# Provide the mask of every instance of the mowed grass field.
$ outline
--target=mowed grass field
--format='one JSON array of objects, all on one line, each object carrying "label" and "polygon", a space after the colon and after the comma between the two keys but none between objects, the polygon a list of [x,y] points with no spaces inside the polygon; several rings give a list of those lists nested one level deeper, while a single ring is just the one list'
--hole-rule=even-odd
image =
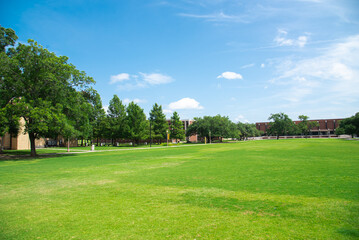
[{"label": "mowed grass field", "polygon": [[359,239],[359,141],[352,141],[328,139],[301,139],[299,140],[274,140],[205,145],[186,146],[175,148],[159,148],[130,151],[120,151],[85,153],[73,155],[63,155],[54,157],[0,162],[0,239]]}]

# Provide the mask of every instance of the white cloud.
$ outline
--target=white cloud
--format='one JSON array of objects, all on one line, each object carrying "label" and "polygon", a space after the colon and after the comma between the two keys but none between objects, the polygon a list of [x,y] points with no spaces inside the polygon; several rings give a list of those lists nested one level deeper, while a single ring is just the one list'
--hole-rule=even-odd
[{"label": "white cloud", "polygon": [[288,32],[282,29],[278,29],[278,33],[275,39],[274,40],[275,43],[280,46],[295,46],[304,47],[306,44],[308,40],[308,36],[302,35],[304,36],[300,36],[296,39],[292,39],[288,38],[287,37]]},{"label": "white cloud", "polygon": [[263,62],[261,65],[261,68],[264,68],[265,66],[265,64]]},{"label": "white cloud", "polygon": [[172,114],[173,112],[173,110],[167,109],[163,109],[163,113],[166,114]]},{"label": "white cloud", "polygon": [[218,78],[223,78],[232,80],[235,79],[243,79],[242,75],[238,73],[232,72],[223,72],[222,74],[217,77]]},{"label": "white cloud", "polygon": [[248,123],[250,122],[246,119],[245,118],[244,116],[240,114],[241,115],[239,115],[235,118],[235,122],[241,122]]},{"label": "white cloud", "polygon": [[144,81],[152,85],[164,84],[169,83],[173,81],[172,77],[165,75],[157,73],[153,73],[149,74],[145,73],[140,73],[143,78]]},{"label": "white cloud", "polygon": [[169,108],[172,110],[183,109],[203,109],[199,102],[198,103],[195,99],[189,98],[183,98],[175,102],[173,102],[169,104]]},{"label": "white cloud", "polygon": [[212,22],[232,22],[247,23],[249,22],[248,19],[247,20],[245,16],[228,15],[221,11],[222,12],[210,14],[194,14],[180,13],[179,16],[185,17],[203,19]]},{"label": "white cloud", "polygon": [[117,75],[113,76],[111,76],[110,84],[118,83],[117,88],[119,90],[124,90],[128,91],[137,89],[144,88],[154,85],[166,84],[174,81],[174,79],[170,76],[158,73],[141,73],[140,71],[139,76],[135,74],[131,75],[127,73],[121,73]]},{"label": "white cloud", "polygon": [[123,103],[127,105],[128,104],[131,102],[133,102],[137,104],[142,103],[148,102],[146,101],[148,100],[140,99],[136,98],[132,100],[128,98],[125,98],[123,101]]},{"label": "white cloud", "polygon": [[130,79],[130,75],[127,73],[119,73],[121,74],[111,76],[110,83],[111,84],[112,84],[125,81]]},{"label": "white cloud", "polygon": [[250,68],[255,66],[255,65],[253,62],[252,64],[248,64],[241,67],[241,69]]},{"label": "white cloud", "polygon": [[109,106],[107,105],[103,105],[103,110],[104,108],[105,113],[107,113],[108,109]]},{"label": "white cloud", "polygon": [[278,77],[270,81],[277,85],[281,85],[282,89],[281,97],[294,103],[299,102],[309,96],[311,100],[316,100],[321,101],[325,98],[329,100],[335,99],[344,102],[348,102],[359,99],[359,35],[347,38],[345,41],[331,45],[323,52],[319,56],[302,60],[295,62],[291,60],[282,61],[277,67]]}]

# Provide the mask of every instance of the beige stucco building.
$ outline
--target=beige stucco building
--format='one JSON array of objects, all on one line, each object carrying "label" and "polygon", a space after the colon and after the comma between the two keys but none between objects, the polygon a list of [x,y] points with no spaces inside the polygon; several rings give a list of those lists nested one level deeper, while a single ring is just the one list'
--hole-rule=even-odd
[{"label": "beige stucco building", "polygon": [[[28,134],[24,132],[25,126],[25,120],[21,118],[20,122],[20,126],[19,133],[17,137],[13,137],[8,133],[7,132],[4,136],[0,137],[1,141],[1,145],[4,149],[13,150],[27,150],[31,148],[30,145],[30,141],[29,136]],[[46,141],[46,139],[42,138],[40,139],[36,139],[35,142],[36,148],[38,148],[45,147]]]}]

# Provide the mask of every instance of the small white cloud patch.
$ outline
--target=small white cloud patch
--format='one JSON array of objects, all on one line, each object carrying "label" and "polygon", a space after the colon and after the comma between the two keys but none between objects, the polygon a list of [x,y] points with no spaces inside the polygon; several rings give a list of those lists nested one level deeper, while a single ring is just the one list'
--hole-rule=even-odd
[{"label": "small white cloud patch", "polygon": [[111,76],[110,80],[110,84],[112,84],[125,81],[130,79],[130,75],[127,73],[119,73],[121,74]]},{"label": "small white cloud patch", "polygon": [[170,76],[158,73],[144,73],[140,72],[137,76],[136,74],[131,75],[127,73],[119,73],[121,74],[111,76],[109,84],[113,84],[117,83],[117,89],[120,90],[126,90],[128,91],[137,89],[144,88],[155,85],[166,84],[174,81],[174,79]]},{"label": "small white cloud patch", "polygon": [[136,98],[132,100],[128,98],[125,98],[123,101],[123,103],[127,105],[128,104],[131,102],[133,102],[137,104],[141,103],[145,103],[147,101],[143,99],[140,99]]},{"label": "small white cloud patch", "polygon": [[169,108],[172,110],[185,109],[203,109],[199,102],[198,103],[195,99],[189,98],[183,98],[175,102],[173,102],[169,104]]},{"label": "small white cloud patch", "polygon": [[236,122],[241,122],[248,123],[250,122],[246,119],[245,118],[243,115],[239,114],[235,119]]},{"label": "small white cloud patch", "polygon": [[296,39],[293,39],[287,38],[288,32],[282,29],[279,29],[276,37],[274,40],[275,43],[280,46],[295,46],[304,47],[306,44],[308,40],[308,36],[302,35],[304,36],[300,36]]},{"label": "small white cloud patch", "polygon": [[231,80],[238,79],[243,79],[242,75],[238,73],[232,72],[223,72],[222,74],[217,77],[218,78],[223,78]]},{"label": "small white cloud patch", "polygon": [[148,74],[144,73],[140,73],[143,78],[144,81],[152,85],[164,84],[169,83],[173,81],[172,77],[163,74],[155,73]]}]

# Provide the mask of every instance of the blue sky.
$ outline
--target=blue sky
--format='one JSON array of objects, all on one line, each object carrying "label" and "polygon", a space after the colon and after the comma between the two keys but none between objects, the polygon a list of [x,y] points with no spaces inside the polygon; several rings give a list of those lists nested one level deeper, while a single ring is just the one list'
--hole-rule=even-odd
[{"label": "blue sky", "polygon": [[229,116],[232,121],[253,122],[266,121],[271,113],[285,112],[295,121],[300,114],[308,115],[311,119],[348,117],[359,111],[359,0],[267,0],[258,1],[204,0],[152,0],[84,1],[80,0],[62,1],[0,1],[0,25],[14,29],[22,42],[32,39],[59,55],[66,55],[77,68],[84,71],[96,81],[95,89],[100,93],[104,107],[116,93],[124,103],[135,101],[148,113],[154,103],[161,104],[168,117],[176,110],[183,119],[218,114]]}]

